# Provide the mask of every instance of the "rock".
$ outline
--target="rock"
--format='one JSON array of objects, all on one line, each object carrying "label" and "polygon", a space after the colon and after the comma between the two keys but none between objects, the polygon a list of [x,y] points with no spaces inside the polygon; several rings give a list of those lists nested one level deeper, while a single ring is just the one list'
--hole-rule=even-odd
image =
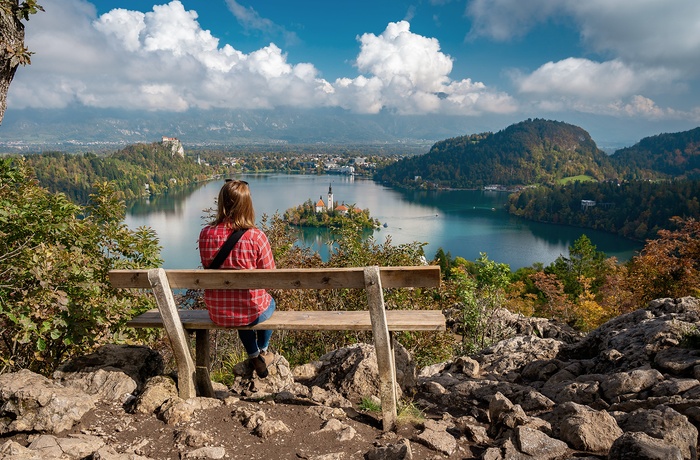
[{"label": "rock", "polygon": [[103,401],[115,401],[123,404],[129,401],[138,387],[137,383],[127,374],[117,369],[113,369],[103,368],[93,372],[61,373],[61,378],[58,380],[65,386],[77,389],[94,396]]},{"label": "rock", "polygon": [[625,432],[643,432],[654,438],[660,439],[679,449],[684,459],[697,459],[698,430],[688,421],[687,417],[668,407],[661,407],[657,409],[649,410],[640,409],[621,418],[619,424]]},{"label": "rock", "polygon": [[329,432],[335,432],[338,441],[348,441],[354,438],[356,434],[356,430],[350,426],[343,423],[336,419],[331,419],[324,423],[320,430],[310,433],[313,435],[318,433]]},{"label": "rock", "polygon": [[620,396],[624,395],[635,394],[648,389],[665,379],[659,371],[652,369],[636,369],[628,372],[621,372],[610,375],[608,378],[601,382],[601,389],[606,400],[610,402],[617,402]]},{"label": "rock", "polygon": [[607,460],[682,460],[683,457],[679,448],[659,439],[650,436],[642,432],[628,432],[616,440],[611,447]]},{"label": "rock", "polygon": [[164,376],[156,376],[147,381],[141,393],[136,399],[134,407],[134,411],[138,413],[149,414],[156,412],[167,401],[171,399],[178,398],[178,391],[175,383],[170,377]]},{"label": "rock", "polygon": [[178,446],[199,448],[204,446],[212,441],[212,437],[198,430],[189,427],[175,432],[174,441]]},{"label": "rock", "polygon": [[264,439],[266,439],[278,433],[291,431],[289,427],[281,421],[278,420],[272,421],[265,420],[256,427],[253,433]]},{"label": "rock", "polygon": [[692,378],[694,369],[700,365],[700,350],[673,347],[659,351],[654,358],[654,364],[660,369],[664,371],[670,372],[676,375],[686,375]]},{"label": "rock", "polygon": [[560,458],[569,451],[568,447],[565,442],[551,438],[541,431],[527,427],[520,426],[516,428],[514,432],[515,442],[517,449],[521,452],[539,460],[551,460]]},{"label": "rock", "polygon": [[313,361],[313,362],[301,365],[296,367],[291,371],[295,381],[300,382],[308,382],[312,380],[317,377],[320,371],[323,366],[323,362],[319,361]]},{"label": "rock", "polygon": [[65,387],[40,375],[27,370],[22,370],[18,372],[0,375],[0,434],[12,432],[40,432],[57,433],[69,429],[89,411],[94,408],[93,398],[78,390]]},{"label": "rock", "polygon": [[371,449],[365,454],[366,460],[412,460],[413,458],[410,442],[405,439],[400,442],[391,444],[384,446],[378,446]]},{"label": "rock", "polygon": [[202,447],[197,449],[190,452],[184,453],[181,458],[186,459],[209,459],[216,460],[224,458],[226,456],[226,452],[224,448],[220,447]]},{"label": "rock", "polygon": [[543,339],[533,336],[518,336],[499,342],[483,351],[477,358],[481,365],[482,372],[491,375],[495,375],[504,376],[510,373],[520,373],[525,366],[534,360],[541,359],[552,359],[556,357],[565,344],[554,339]]},{"label": "rock", "polygon": [[427,420],[424,431],[417,436],[416,440],[430,448],[449,456],[455,452],[457,448],[456,438],[447,432],[447,426],[443,423]]},{"label": "rock", "polygon": [[150,348],[142,346],[107,344],[97,349],[94,353],[74,358],[60,365],[52,377],[59,380],[69,379],[71,374],[80,373],[84,374],[103,370],[109,372],[122,372],[130,377],[136,384],[139,391],[145,382],[152,377],[163,374],[164,364],[161,355]]},{"label": "rock", "polygon": [[219,400],[211,398],[196,397],[185,400],[178,398],[172,398],[162,405],[158,413],[158,417],[166,423],[170,425],[175,425],[182,422],[186,422],[190,420],[196,410],[202,410],[220,406],[224,403]]},{"label": "rock", "polygon": [[106,446],[99,449],[99,450],[92,454],[91,460],[156,460],[149,457],[139,455],[132,453],[117,453],[112,447]]},{"label": "rock", "polygon": [[70,457],[82,459],[97,451],[101,448],[105,446],[104,440],[95,436],[79,435],[68,438],[60,438],[50,435],[41,435],[34,439],[28,447],[33,450],[40,453],[43,458],[55,458]]},{"label": "rock", "polygon": [[670,378],[672,379],[667,379],[658,383],[652,387],[650,391],[652,396],[669,396],[678,395],[695,388],[700,389],[700,381],[694,378],[679,379],[677,378]]},{"label": "rock", "polygon": [[[379,397],[379,376],[375,351],[373,346],[361,343],[352,346],[330,352],[320,358],[322,365],[320,372],[310,383],[310,385],[336,390],[346,398],[356,400],[374,395]],[[397,383],[403,389],[412,389],[416,386],[415,367],[408,352],[397,342],[395,346],[395,358]]]},{"label": "rock", "polygon": [[44,460],[42,455],[34,450],[25,447],[14,441],[7,441],[0,446],[0,460],[15,460],[19,459],[28,460]]},{"label": "rock", "polygon": [[351,407],[353,406],[352,402],[347,399],[336,390],[326,390],[317,386],[311,388],[309,397],[311,400],[329,407]]},{"label": "rock", "polygon": [[615,419],[605,411],[596,411],[586,406],[570,402],[559,405],[554,409],[551,422],[555,436],[571,445],[575,449],[588,452],[604,454],[608,452],[614,441],[623,434]]}]

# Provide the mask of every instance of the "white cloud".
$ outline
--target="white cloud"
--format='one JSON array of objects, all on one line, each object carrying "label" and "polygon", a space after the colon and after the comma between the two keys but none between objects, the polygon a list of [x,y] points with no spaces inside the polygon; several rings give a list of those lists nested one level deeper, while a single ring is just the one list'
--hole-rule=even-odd
[{"label": "white cloud", "polygon": [[527,76],[518,75],[514,78],[521,92],[554,96],[561,95],[578,96],[583,98],[604,99],[615,98],[632,94],[651,84],[662,83],[673,77],[671,73],[664,70],[634,69],[619,60],[606,61],[602,63],[580,58],[569,58],[556,62],[548,62]]},{"label": "white cloud", "polygon": [[[389,23],[384,32],[378,36],[367,32],[358,38],[361,44],[361,50],[356,60],[356,65],[360,71],[371,75],[370,80],[362,76],[354,80],[339,79],[339,90],[368,90],[377,95],[375,102],[366,106],[366,113],[376,113],[382,108],[389,108],[405,114],[422,113],[448,113],[475,114],[485,111],[492,111],[497,113],[512,112],[514,104],[508,95],[495,93],[482,83],[472,83],[470,79],[459,81],[452,81],[449,76],[452,69],[452,58],[441,52],[438,40],[411,33],[409,22],[402,21],[395,23]],[[346,104],[340,106],[349,107],[357,102],[349,97]]]},{"label": "white cloud", "polygon": [[[377,113],[384,109],[402,113],[442,113],[475,114],[486,112],[511,113],[517,105],[510,96],[469,79],[451,81],[452,59],[441,51],[438,40],[412,33],[408,21],[390,23],[379,36],[367,33],[358,37],[360,48],[356,63],[360,75],[341,78],[332,83],[320,78],[318,70],[310,63],[290,63],[286,53],[274,43],[246,54],[227,44],[221,45],[218,39],[199,25],[197,12],[186,10],[180,1],[174,0],[145,13],[116,8],[98,17],[93,6],[83,0],[44,0],[45,14],[38,15],[28,23],[27,43],[36,53],[31,66],[20,70],[12,86],[8,101],[9,107],[64,107],[74,104],[105,108],[182,111],[192,108],[271,108],[283,106],[308,107],[338,106],[360,113]],[[273,26],[253,12],[229,0],[228,4],[240,19],[260,28]]]},{"label": "white cloud", "polygon": [[696,64],[700,48],[700,3],[696,0],[675,0],[671,3],[661,0],[562,0],[554,2],[550,0],[470,0],[465,13],[472,19],[471,37],[485,36],[498,40],[508,40],[523,36],[537,25],[549,21],[573,20],[577,26],[583,42],[592,51],[609,54],[630,64],[634,63],[651,67],[662,66],[687,70],[699,75],[700,69]]}]

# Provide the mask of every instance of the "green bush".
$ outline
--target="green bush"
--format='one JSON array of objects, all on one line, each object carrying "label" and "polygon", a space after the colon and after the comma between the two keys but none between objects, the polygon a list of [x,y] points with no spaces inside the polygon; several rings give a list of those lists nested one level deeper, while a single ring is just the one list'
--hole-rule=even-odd
[{"label": "green bush", "polygon": [[66,356],[89,352],[97,345],[121,339],[120,332],[126,320],[150,307],[152,303],[149,296],[112,289],[107,279],[108,270],[116,268],[139,268],[154,267],[160,264],[158,242],[154,231],[143,227],[131,232],[124,223],[124,204],[115,199],[114,190],[109,184],[97,184],[90,204],[84,207],[74,204],[63,194],[54,194],[39,186],[22,159],[2,158],[0,164],[0,279],[0,373],[25,368],[49,374]]}]

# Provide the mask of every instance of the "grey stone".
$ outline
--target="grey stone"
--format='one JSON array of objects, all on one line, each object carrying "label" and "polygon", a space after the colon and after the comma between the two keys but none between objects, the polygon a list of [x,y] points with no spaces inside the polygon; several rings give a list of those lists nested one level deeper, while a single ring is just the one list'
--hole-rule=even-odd
[{"label": "grey stone", "polygon": [[687,417],[668,407],[661,407],[653,410],[637,410],[622,418],[619,423],[624,432],[643,432],[655,438],[660,439],[671,445],[676,446],[681,452],[683,459],[695,459],[697,455],[697,448],[698,430],[688,421]]},{"label": "grey stone", "polygon": [[0,375],[0,430],[0,434],[11,432],[29,432],[33,431],[53,433],[57,433],[69,429],[89,411],[94,408],[93,398],[78,390],[67,388],[40,375],[27,370],[22,370],[18,372]]},{"label": "grey stone", "polygon": [[538,430],[522,426],[516,428],[514,432],[517,447],[520,451],[537,459],[542,460],[549,460],[561,458],[569,450],[567,444],[564,442],[550,437]]},{"label": "grey stone", "polygon": [[170,377],[164,376],[157,376],[148,380],[145,384],[142,392],[137,396],[134,407],[134,411],[138,413],[149,414],[156,412],[167,401],[178,397],[178,391],[175,383]]},{"label": "grey stone", "polygon": [[366,460],[412,460],[413,458],[411,446],[408,440],[405,439],[400,442],[395,443],[384,446],[380,446],[374,447],[368,451],[365,455]]},{"label": "grey stone", "polygon": [[256,427],[253,433],[264,439],[269,438],[278,433],[291,432],[290,428],[283,422],[279,420],[265,420]]},{"label": "grey stone", "polygon": [[650,436],[642,432],[628,432],[616,440],[611,447],[607,460],[682,460],[683,458],[679,448],[659,439]]},{"label": "grey stone", "polygon": [[183,459],[209,459],[216,460],[224,458],[226,455],[226,450],[222,447],[202,447],[192,451],[184,453],[182,456]]},{"label": "grey stone", "polygon": [[631,371],[612,374],[608,378],[601,382],[601,389],[606,400],[610,402],[615,402],[620,395],[635,394],[651,388],[655,385],[664,380],[663,376],[657,369],[636,369]]},{"label": "grey stone", "polygon": [[554,408],[552,424],[555,436],[571,445],[574,449],[595,453],[607,453],[614,441],[623,434],[615,419],[605,411],[596,411],[586,406],[568,402]]},{"label": "grey stone", "polygon": [[164,369],[163,359],[159,353],[150,348],[143,346],[107,344],[99,348],[92,354],[80,356],[61,364],[52,377],[58,380],[68,379],[71,374],[95,372],[99,370],[123,372],[135,382],[139,390],[149,378],[162,374]]}]

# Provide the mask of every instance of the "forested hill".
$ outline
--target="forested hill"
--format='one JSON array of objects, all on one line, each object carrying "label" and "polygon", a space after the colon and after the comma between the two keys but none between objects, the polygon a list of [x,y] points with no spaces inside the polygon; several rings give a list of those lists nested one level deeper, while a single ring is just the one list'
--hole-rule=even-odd
[{"label": "forested hill", "polygon": [[565,177],[587,175],[599,180],[614,177],[614,170],[607,155],[599,149],[586,131],[579,127],[562,122],[539,119],[528,119],[496,133],[477,134],[453,138],[436,143],[427,154],[403,159],[379,171],[375,178],[394,185],[416,186],[422,183],[431,183],[439,186],[469,188],[491,184],[514,185],[552,182]]},{"label": "forested hill", "polygon": [[692,179],[696,180],[700,179],[700,127],[691,130],[682,132],[661,134],[645,138],[634,146],[618,150],[611,156],[611,160],[620,173],[620,178],[631,179],[644,179],[657,178],[660,174],[672,177]]},{"label": "forested hill", "polygon": [[50,191],[65,193],[74,203],[87,203],[95,182],[113,182],[124,199],[135,198],[146,194],[146,184],[153,195],[197,181],[211,177],[211,168],[198,164],[193,159],[173,153],[171,147],[156,143],[151,144],[135,144],[108,155],[97,155],[93,153],[77,154],[70,154],[59,152],[51,152],[25,156],[26,161],[34,171],[39,183]]}]

